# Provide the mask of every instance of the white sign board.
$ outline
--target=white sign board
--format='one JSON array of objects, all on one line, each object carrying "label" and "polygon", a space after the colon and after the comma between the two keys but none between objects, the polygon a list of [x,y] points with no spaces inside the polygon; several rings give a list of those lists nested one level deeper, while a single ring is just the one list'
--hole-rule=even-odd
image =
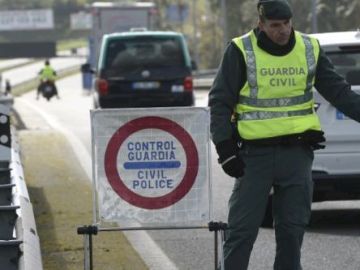
[{"label": "white sign board", "polygon": [[82,30],[91,29],[92,27],[92,15],[89,13],[82,12],[78,12],[70,15],[70,28],[73,30]]},{"label": "white sign board", "polygon": [[112,109],[91,111],[94,181],[97,210],[95,209],[96,222],[136,221],[142,223],[195,223],[210,220],[211,212],[210,174],[209,163],[210,158],[209,117],[209,112],[207,108],[179,108]]},{"label": "white sign board", "polygon": [[53,29],[54,27],[53,11],[50,9],[39,9],[37,10],[14,10],[0,11],[0,31],[28,30]]}]

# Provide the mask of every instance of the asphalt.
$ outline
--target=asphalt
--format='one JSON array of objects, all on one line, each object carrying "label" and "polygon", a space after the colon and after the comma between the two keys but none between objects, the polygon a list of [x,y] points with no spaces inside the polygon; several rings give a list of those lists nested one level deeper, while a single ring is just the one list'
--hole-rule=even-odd
[{"label": "asphalt", "polygon": [[[40,241],[44,270],[73,270],[84,269],[84,255],[83,236],[77,234],[77,227],[92,224],[92,187],[76,156],[67,139],[63,134],[48,127],[39,116],[31,115],[31,111],[23,111],[19,113],[15,111],[12,117],[12,124],[16,127],[21,149],[21,157],[30,198],[33,205],[35,218]],[[148,268],[121,232],[104,232],[93,237],[93,259],[94,269],[109,270],[144,270]]]}]

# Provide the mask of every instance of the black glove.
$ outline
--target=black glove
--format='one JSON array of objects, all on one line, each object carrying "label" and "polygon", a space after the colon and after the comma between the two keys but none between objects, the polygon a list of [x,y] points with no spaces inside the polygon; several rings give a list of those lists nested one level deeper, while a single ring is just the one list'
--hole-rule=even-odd
[{"label": "black glove", "polygon": [[219,156],[218,162],[220,163],[225,173],[232,177],[240,177],[244,175],[244,172],[245,164],[242,159],[239,152],[239,148],[237,144],[234,140],[230,139],[229,139],[216,144],[216,149]]},{"label": "black glove", "polygon": [[309,144],[314,150],[320,149],[324,149],[325,147],[325,145],[319,144],[325,142],[326,140],[324,136],[324,132],[323,131],[313,130],[309,130],[305,132],[304,132],[302,136],[303,136],[305,142]]}]

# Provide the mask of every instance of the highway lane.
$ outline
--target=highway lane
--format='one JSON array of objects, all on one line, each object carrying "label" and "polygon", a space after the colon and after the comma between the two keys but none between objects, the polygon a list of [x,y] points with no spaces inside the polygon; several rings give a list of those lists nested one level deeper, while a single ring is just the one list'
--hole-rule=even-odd
[{"label": "highway lane", "polygon": [[[7,79],[10,81],[11,85],[14,85],[34,78],[38,76],[38,72],[44,67],[44,61],[40,61],[14,69],[9,70],[2,73],[2,77],[3,83]],[[77,65],[82,65],[85,61],[85,57],[58,57],[56,58],[50,58],[50,63],[55,70],[57,71]]]},{"label": "highway lane", "polygon": [[[359,270],[360,260],[360,202],[326,202],[314,204],[313,222],[305,237],[302,258],[303,268],[307,270]],[[85,151],[90,158],[90,147],[91,143],[89,110],[92,105],[91,98],[80,89],[80,76],[74,76],[58,83],[61,100],[52,99],[49,103],[42,99],[36,102],[34,93],[29,93],[15,100],[15,106],[20,110],[36,110],[51,123],[53,127],[61,129],[72,138],[74,145],[74,150],[78,152]],[[213,269],[213,234],[205,230],[184,230],[175,232],[163,231],[148,232],[151,237],[174,265],[170,263],[171,267],[163,268],[160,265],[151,269],[177,269],[181,270],[194,269],[198,270]],[[227,207],[227,200],[232,188],[233,180],[228,177],[221,171],[214,155],[212,159],[212,164],[214,208],[214,220],[226,221]],[[256,270],[266,270],[271,269],[275,252],[274,231],[269,229],[260,229],[258,239],[254,247],[249,269]],[[207,91],[197,91],[197,106],[205,106],[207,102]],[[80,153],[81,159],[87,168],[91,167],[89,158],[85,158],[85,155]],[[152,248],[144,251],[143,256],[148,256],[153,252]],[[32,117],[30,113],[23,112],[22,117]],[[81,148],[75,144],[82,144]],[[32,128],[36,128],[36,122]]]}]

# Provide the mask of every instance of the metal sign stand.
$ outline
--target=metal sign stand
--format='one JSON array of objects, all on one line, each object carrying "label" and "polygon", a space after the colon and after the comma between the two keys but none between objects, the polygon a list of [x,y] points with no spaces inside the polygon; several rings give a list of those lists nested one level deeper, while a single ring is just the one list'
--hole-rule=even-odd
[{"label": "metal sign stand", "polygon": [[219,263],[218,244],[218,233],[220,230],[220,236],[221,240],[220,247],[220,254],[221,258],[220,263],[221,270],[224,270],[224,265],[223,250],[222,246],[225,240],[225,231],[227,228],[227,224],[222,222],[218,222],[210,221],[207,225],[201,226],[190,226],[186,227],[178,226],[151,227],[127,227],[121,228],[117,227],[109,228],[100,228],[94,225],[83,226],[77,228],[77,233],[80,235],[84,235],[84,270],[93,270],[93,257],[92,236],[98,234],[98,232],[124,231],[149,230],[166,230],[189,229],[207,229],[211,232],[214,232],[214,269],[218,270]]},{"label": "metal sign stand", "polygon": [[[225,238],[226,223],[212,221],[206,224],[211,217],[212,204],[211,197],[211,169],[209,122],[209,108],[192,108],[185,111],[180,108],[156,108],[149,116],[149,108],[136,108],[122,109],[110,111],[98,110],[91,111],[92,137],[93,184],[94,182],[93,204],[94,216],[93,225],[78,227],[77,231],[79,235],[84,235],[84,262],[85,270],[93,270],[93,236],[100,232],[121,231],[199,229],[207,229],[215,234],[214,244],[215,270],[224,269],[224,262],[223,258],[219,261],[219,250],[222,257],[222,246],[218,247],[218,234],[220,230],[221,246]],[[118,210],[117,218],[120,218],[130,210],[135,211],[134,208],[138,208],[142,211],[164,209],[168,212],[176,211],[175,207],[169,207],[177,203],[186,210],[186,204],[180,200],[186,196],[190,200],[196,201],[198,204],[196,216],[190,220],[200,219],[203,225],[195,226],[166,226],[140,227],[122,227],[102,228],[101,221],[106,221],[109,213]],[[146,182],[144,187],[140,190],[135,190],[139,183],[135,187],[134,177],[140,178],[139,181],[146,178],[163,181],[164,179],[174,181],[174,186],[170,185],[167,190],[159,190],[149,197],[147,192],[150,188]],[[131,156],[138,152],[143,152],[134,146],[138,144],[145,154],[168,153],[173,158],[165,158],[166,162],[158,159],[150,159],[144,156]],[[155,174],[160,173],[165,175],[144,177],[145,170],[152,170]],[[186,222],[187,217],[178,215],[174,222]],[[170,170],[179,172],[168,178],[165,174]],[[189,192],[196,183],[197,192]],[[115,222],[115,216],[111,215],[108,221]],[[206,154],[208,158],[200,158],[199,153]],[[144,223],[140,214],[138,223]],[[101,219],[98,213],[102,212]],[[115,207],[109,207],[110,203]],[[186,118],[186,123],[182,120]],[[146,223],[151,223],[148,219]],[[168,149],[164,146],[169,145]],[[119,202],[119,198],[123,200]]]},{"label": "metal sign stand", "polygon": [[220,237],[221,241],[220,246],[220,252],[221,260],[220,262],[221,270],[224,270],[224,261],[223,250],[223,246],[225,239],[225,231],[227,228],[227,223],[219,222],[215,222],[211,221],[208,225],[209,231],[214,231],[214,254],[215,254],[214,258],[215,270],[218,270],[218,264],[219,266],[218,259],[218,248],[217,250],[218,244],[218,231],[220,231]]}]

